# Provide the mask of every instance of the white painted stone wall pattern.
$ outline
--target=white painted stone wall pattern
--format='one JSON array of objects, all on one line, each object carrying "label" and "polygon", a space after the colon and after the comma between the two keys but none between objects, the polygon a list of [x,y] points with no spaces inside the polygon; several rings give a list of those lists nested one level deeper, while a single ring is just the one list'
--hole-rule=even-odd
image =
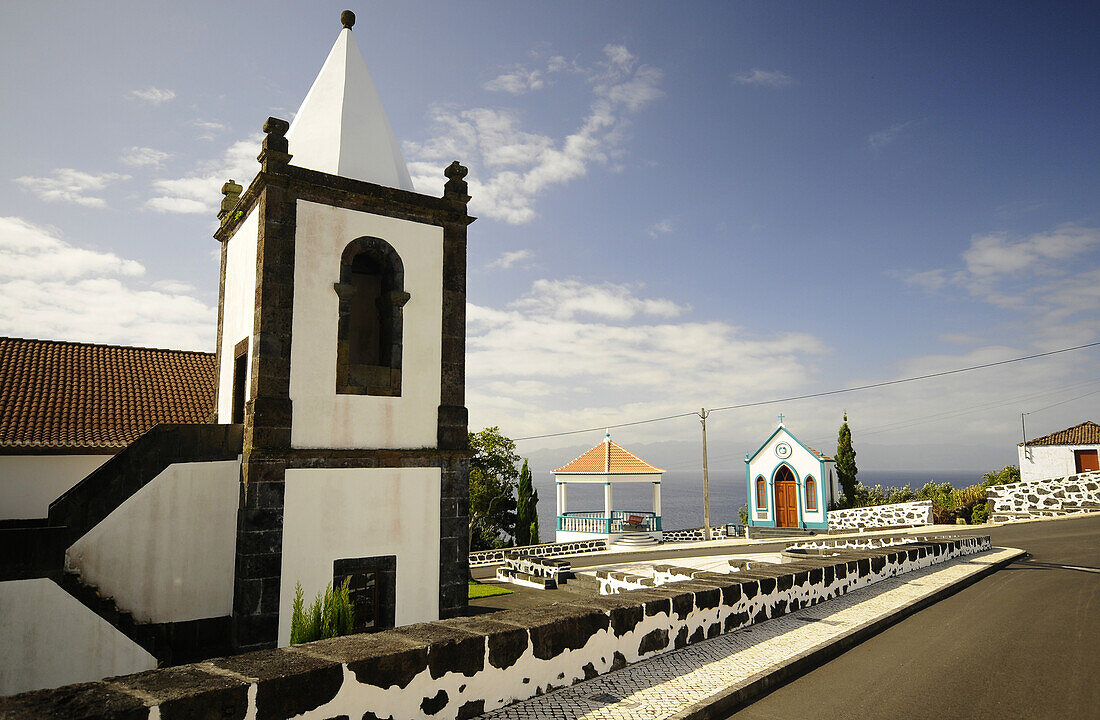
[{"label": "white painted stone wall pattern", "polygon": [[1100,450],[1100,444],[1082,445],[1032,446],[1028,448],[1030,458],[1022,446],[1018,446],[1018,466],[1021,471],[1021,481],[1031,481],[1067,477],[1076,473],[1074,450]]},{"label": "white painted stone wall pattern", "polygon": [[[436,447],[441,387],[442,279],[443,246],[442,228],[299,200],[297,206],[290,390],[292,402],[292,446],[302,448],[413,448]],[[335,390],[339,300],[332,285],[340,281],[341,255],[348,244],[358,237],[380,237],[392,246],[400,256],[404,270],[404,290],[411,295],[403,310],[401,386],[401,397],[337,394]]]},{"label": "white painted stone wall pattern", "polygon": [[[243,717],[255,717],[259,706],[288,709],[269,716],[275,720],[291,715],[302,718],[366,717],[468,717],[682,646],[753,624],[904,572],[988,548],[989,538],[966,538],[883,552],[860,551],[833,558],[830,563],[793,566],[781,576],[728,583],[700,582],[683,583],[673,592],[662,590],[546,607],[536,617],[522,611],[504,611],[491,617],[455,619],[395,630],[371,637],[340,638],[292,648],[212,661],[192,667],[195,673],[210,672],[245,683],[229,689]],[[149,688],[154,697],[168,697],[172,689],[152,690],[160,684],[156,675],[114,679],[112,685]],[[168,713],[189,699],[172,694]],[[265,674],[262,681],[248,675],[247,666]],[[226,675],[208,667],[229,669]]]},{"label": "white painted stone wall pattern", "polygon": [[1053,513],[1064,514],[1081,511],[1083,507],[1100,504],[1100,472],[1095,472],[1056,478],[1027,481],[988,487],[985,496],[992,502],[993,520],[1006,520],[1020,517],[1045,516]]},{"label": "white painted stone wall pattern", "polygon": [[47,578],[0,582],[0,637],[4,638],[3,650],[0,654],[0,696],[75,683],[96,681],[104,677],[139,672],[155,668],[158,663],[154,657]]},{"label": "white painted stone wall pattern", "polygon": [[307,469],[299,468],[286,470],[278,642],[281,648],[290,642],[290,615],[296,583],[301,583],[307,603],[332,580],[334,559],[396,555],[396,621],[397,626],[438,619],[439,553],[439,519],[441,472],[440,468],[391,468]]},{"label": "white painted stone wall pattern", "polygon": [[228,243],[226,263],[225,290],[223,301],[221,349],[218,379],[218,422],[228,423],[232,421],[234,347],[243,339],[249,339],[246,384],[246,402],[249,398],[253,346],[252,339],[255,321],[255,302],[258,226],[258,205],[255,205]]},{"label": "white painted stone wall pattern", "polygon": [[529,555],[549,557],[605,550],[608,546],[605,536],[597,539],[588,539],[581,541],[558,543],[551,543],[513,548],[493,550],[476,551],[469,553],[470,566],[475,567],[502,563],[510,552],[521,551]]},{"label": "white painted stone wall pattern", "polygon": [[109,454],[103,455],[55,455],[18,455],[0,456],[0,520],[46,518],[50,504],[114,455]]},{"label": "white painted stone wall pattern", "polygon": [[139,622],[174,622],[230,615],[232,611],[236,526],[239,487],[239,463],[235,461],[171,464],[66,550],[66,568],[80,573],[85,583],[97,586],[103,596],[113,596],[121,609],[131,612]]},{"label": "white painted stone wall pattern", "polygon": [[[777,581],[763,582],[768,589],[708,607],[699,605],[701,595],[723,594],[721,588],[688,593],[693,599],[693,609],[683,618],[676,612],[676,602],[661,599],[642,603],[647,608],[635,626],[617,635],[611,620],[614,611],[607,611],[608,628],[595,632],[580,648],[568,649],[549,659],[536,658],[531,641],[517,661],[504,669],[491,666],[487,643],[483,670],[472,675],[449,672],[434,680],[428,668],[420,672],[404,688],[393,685],[384,688],[360,682],[345,663],[341,686],[331,700],[296,717],[319,720],[341,715],[360,717],[366,710],[378,717],[411,718],[428,716],[420,704],[430,698],[443,698],[443,706],[429,716],[453,720],[466,702],[482,702],[483,712],[585,679],[585,665],[601,675],[613,669],[617,654],[626,664],[665,652],[673,648],[781,615],[791,608],[808,606],[893,576],[989,548],[989,538],[966,538],[946,545],[898,552],[882,562],[882,567],[858,576],[859,560],[844,561],[844,578],[833,572],[831,582],[823,569],[820,582],[810,582],[811,572],[805,571],[803,581],[781,590]],[[666,647],[649,651],[641,650],[643,639],[655,633],[668,639]],[[250,689],[250,713],[255,711],[255,692]],[[666,608],[648,615],[651,603],[656,608]]]},{"label": "white painted stone wall pattern", "polygon": [[849,529],[928,525],[932,524],[932,500],[906,503],[901,503],[831,511],[828,512],[829,530],[845,530]]}]

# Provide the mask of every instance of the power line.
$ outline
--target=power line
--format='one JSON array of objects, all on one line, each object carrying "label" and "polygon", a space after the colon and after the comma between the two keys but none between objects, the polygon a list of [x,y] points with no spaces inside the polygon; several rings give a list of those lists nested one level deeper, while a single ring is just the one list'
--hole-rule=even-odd
[{"label": "power line", "polygon": [[[968,366],[950,370],[846,388],[762,401],[712,408],[709,412],[719,412],[836,395],[930,379],[1015,363],[1100,346],[1100,341],[999,361]],[[612,424],[589,428],[515,438],[514,442],[565,436],[593,432],[605,429],[628,427],[688,417],[698,417],[700,413],[694,412],[683,413],[616,424]]]}]

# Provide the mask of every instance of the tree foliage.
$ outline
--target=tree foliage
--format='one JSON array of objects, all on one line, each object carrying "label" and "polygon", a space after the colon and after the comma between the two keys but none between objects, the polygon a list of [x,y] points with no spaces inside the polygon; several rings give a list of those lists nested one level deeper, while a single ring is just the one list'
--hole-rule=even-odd
[{"label": "tree foliage", "polygon": [[516,501],[514,496],[519,474],[516,467],[521,458],[516,454],[514,442],[500,433],[499,428],[494,426],[469,435],[469,445],[474,454],[471,460],[469,476],[469,538],[471,551],[507,547],[514,543],[516,531]]},{"label": "tree foliage", "polygon": [[527,459],[525,457],[520,471],[517,489],[517,497],[516,544],[520,546],[531,545],[539,543],[539,533],[537,507],[538,499],[538,492],[533,488],[531,475]]},{"label": "tree foliage", "polygon": [[837,475],[844,497],[841,503],[841,507],[858,507],[858,491],[860,486],[857,477],[856,452],[853,447],[851,433],[845,411],[843,423],[839,429],[835,462]]},{"label": "tree foliage", "polygon": [[983,474],[983,481],[981,485],[983,489],[997,485],[1001,485],[1019,482],[1021,478],[1020,469],[1015,465],[1008,465],[999,471],[993,471]]}]

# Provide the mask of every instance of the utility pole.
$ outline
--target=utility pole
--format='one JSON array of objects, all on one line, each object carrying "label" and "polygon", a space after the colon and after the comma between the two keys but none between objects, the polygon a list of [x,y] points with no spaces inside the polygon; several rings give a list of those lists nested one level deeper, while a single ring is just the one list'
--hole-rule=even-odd
[{"label": "utility pole", "polygon": [[711,526],[710,515],[709,492],[708,466],[707,453],[706,420],[710,413],[704,408],[701,408],[700,415],[702,427],[703,475],[704,524],[704,539],[708,541],[711,540]]},{"label": "utility pole", "polygon": [[1024,458],[1030,460],[1031,458],[1031,454],[1030,450],[1027,445],[1026,432],[1025,420],[1025,416],[1031,413],[1021,413],[1021,422],[1022,432],[1023,438]]}]

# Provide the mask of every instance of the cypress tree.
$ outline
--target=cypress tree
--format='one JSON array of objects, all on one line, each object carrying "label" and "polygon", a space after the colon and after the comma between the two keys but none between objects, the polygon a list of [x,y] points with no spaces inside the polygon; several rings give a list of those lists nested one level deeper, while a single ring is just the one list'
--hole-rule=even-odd
[{"label": "cypress tree", "polygon": [[836,471],[844,496],[843,504],[847,507],[851,507],[856,498],[858,483],[857,477],[858,471],[856,464],[856,452],[853,447],[852,442],[851,431],[848,424],[846,411],[844,412],[844,423],[840,426],[835,457]]},{"label": "cypress tree", "polygon": [[535,535],[537,539],[537,493],[533,491],[531,475],[528,464],[528,460],[524,459],[520,473],[517,488],[517,495],[516,542],[517,546],[526,546],[538,541],[532,539],[532,523],[535,523]]}]

